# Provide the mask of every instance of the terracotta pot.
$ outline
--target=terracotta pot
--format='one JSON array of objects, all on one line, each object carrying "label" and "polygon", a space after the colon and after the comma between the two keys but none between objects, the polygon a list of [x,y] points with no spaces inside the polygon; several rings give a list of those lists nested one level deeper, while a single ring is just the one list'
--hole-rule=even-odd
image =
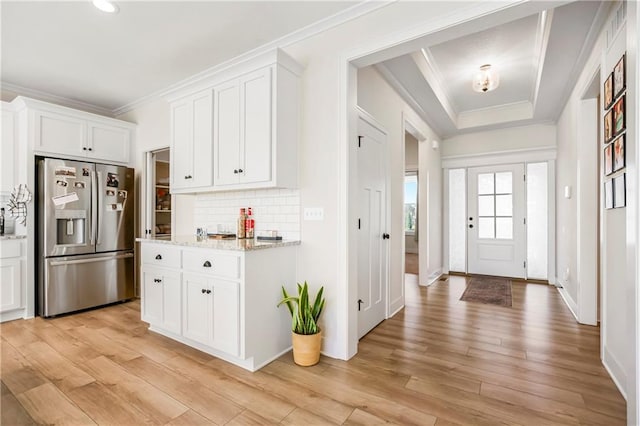
[{"label": "terracotta pot", "polygon": [[321,344],[321,330],[317,333],[312,335],[303,335],[292,332],[292,338],[294,362],[301,366],[311,366],[319,363]]}]

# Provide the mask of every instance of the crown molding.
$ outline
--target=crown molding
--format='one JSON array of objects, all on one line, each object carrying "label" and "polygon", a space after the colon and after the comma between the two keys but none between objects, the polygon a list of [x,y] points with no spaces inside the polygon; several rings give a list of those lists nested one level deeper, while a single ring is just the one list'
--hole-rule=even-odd
[{"label": "crown molding", "polygon": [[285,47],[294,44],[335,27],[387,6],[399,0],[366,0],[328,17],[286,35],[205,70],[169,86],[113,110],[114,116],[121,115],[157,98],[165,96],[170,93],[183,90],[190,86],[212,78],[216,74],[242,63],[249,61],[263,55],[272,50]]},{"label": "crown molding", "polygon": [[544,63],[546,56],[553,18],[554,12],[554,8],[540,12],[538,20],[538,32],[536,36],[536,44],[534,50],[535,59],[534,62],[536,65],[534,69],[532,92],[530,98],[535,112],[540,86],[542,79],[542,74],[544,67]]},{"label": "crown molding", "polygon": [[16,93],[16,96],[23,96],[71,108],[109,117],[114,117],[113,111],[107,108],[61,96],[55,95],[45,92],[16,85],[5,81],[0,81],[0,88],[3,90],[7,90]]}]

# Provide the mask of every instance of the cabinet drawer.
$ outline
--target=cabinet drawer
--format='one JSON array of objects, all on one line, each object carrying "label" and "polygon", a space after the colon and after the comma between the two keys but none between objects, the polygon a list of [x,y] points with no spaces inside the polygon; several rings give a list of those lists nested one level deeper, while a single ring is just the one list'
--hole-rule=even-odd
[{"label": "cabinet drawer", "polygon": [[181,268],[181,252],[180,248],[161,244],[154,244],[142,243],[142,261],[143,265],[151,266],[149,265],[173,268]]},{"label": "cabinet drawer", "polygon": [[224,254],[207,250],[184,250],[184,262],[183,266],[185,270],[194,272],[205,273],[226,278],[236,279],[240,278],[240,256],[231,254]]},{"label": "cabinet drawer", "polygon": [[7,258],[12,258],[21,257],[22,253],[21,252],[21,245],[22,241],[18,240],[2,240],[0,243],[0,258],[4,259]]}]

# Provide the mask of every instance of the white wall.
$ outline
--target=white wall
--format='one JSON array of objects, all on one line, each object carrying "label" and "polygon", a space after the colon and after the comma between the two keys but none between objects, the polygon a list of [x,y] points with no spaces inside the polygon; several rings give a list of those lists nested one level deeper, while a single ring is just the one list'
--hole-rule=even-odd
[{"label": "white wall", "polygon": [[555,146],[556,144],[556,126],[553,124],[541,124],[537,125],[523,126],[464,134],[445,139],[442,144],[442,157],[499,152],[517,150]]},{"label": "white wall", "polygon": [[[399,96],[373,67],[358,69],[358,105],[370,114],[386,128],[389,154],[390,189],[388,193],[391,208],[390,253],[390,313],[394,313],[404,305],[403,247],[404,229],[404,190],[405,154],[404,150],[405,134],[404,119],[408,118],[427,140],[419,143],[418,167],[419,171],[419,206],[427,206],[419,210],[420,233],[419,237],[420,271],[420,283],[425,284],[426,277],[431,273],[441,270],[441,223],[440,219],[441,203],[440,197],[441,171],[439,151],[422,149],[437,137],[432,131]],[[431,180],[427,186],[426,182],[428,176]]]},{"label": "white wall", "polygon": [[[620,57],[626,50],[628,57],[637,58],[637,4],[628,1],[629,14],[627,24],[617,33],[606,34],[612,28],[609,24],[617,10],[615,5],[564,109],[558,122],[557,201],[557,247],[558,281],[562,283],[571,301],[580,313],[585,287],[594,292],[578,274],[589,260],[584,251],[590,247],[582,241],[593,240],[593,231],[581,226],[585,218],[595,218],[596,210],[591,206],[599,206],[601,218],[600,274],[601,282],[601,354],[603,362],[621,391],[627,398],[628,424],[637,424],[637,365],[638,361],[637,342],[637,245],[636,236],[638,231],[637,192],[635,185],[627,186],[627,209],[604,209],[601,189],[604,181],[611,177],[602,177],[602,143],[589,148],[584,146],[584,138],[581,134],[587,102],[581,97],[600,68],[599,87],[603,87],[604,82]],[[638,135],[637,118],[638,69],[637,60],[627,60],[627,99],[626,103],[627,129],[627,166],[625,170],[628,179],[637,180],[637,151]],[[568,200],[561,196],[565,185],[571,185],[579,196]],[[588,181],[595,173],[598,177],[597,184],[601,193],[598,198],[597,189]],[[598,107],[600,121],[603,116],[602,103]],[[597,155],[597,161],[591,161],[591,155]],[[568,267],[570,271],[568,279],[564,273]],[[588,170],[584,164],[593,164]]]}]

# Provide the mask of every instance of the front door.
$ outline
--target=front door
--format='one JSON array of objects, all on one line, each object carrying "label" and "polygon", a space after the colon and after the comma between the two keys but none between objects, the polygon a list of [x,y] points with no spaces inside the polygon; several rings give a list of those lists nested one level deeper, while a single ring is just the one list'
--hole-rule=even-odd
[{"label": "front door", "polygon": [[504,165],[473,168],[468,169],[468,218],[467,222],[468,242],[468,273],[478,274],[519,278],[525,278],[526,265],[525,190],[525,181],[524,164]]},{"label": "front door", "polygon": [[359,134],[358,163],[358,221],[358,334],[359,338],[363,336],[385,319],[386,311],[387,287],[387,267],[388,257],[386,227],[386,170],[385,163],[386,135],[362,119],[360,119],[358,129]]}]

